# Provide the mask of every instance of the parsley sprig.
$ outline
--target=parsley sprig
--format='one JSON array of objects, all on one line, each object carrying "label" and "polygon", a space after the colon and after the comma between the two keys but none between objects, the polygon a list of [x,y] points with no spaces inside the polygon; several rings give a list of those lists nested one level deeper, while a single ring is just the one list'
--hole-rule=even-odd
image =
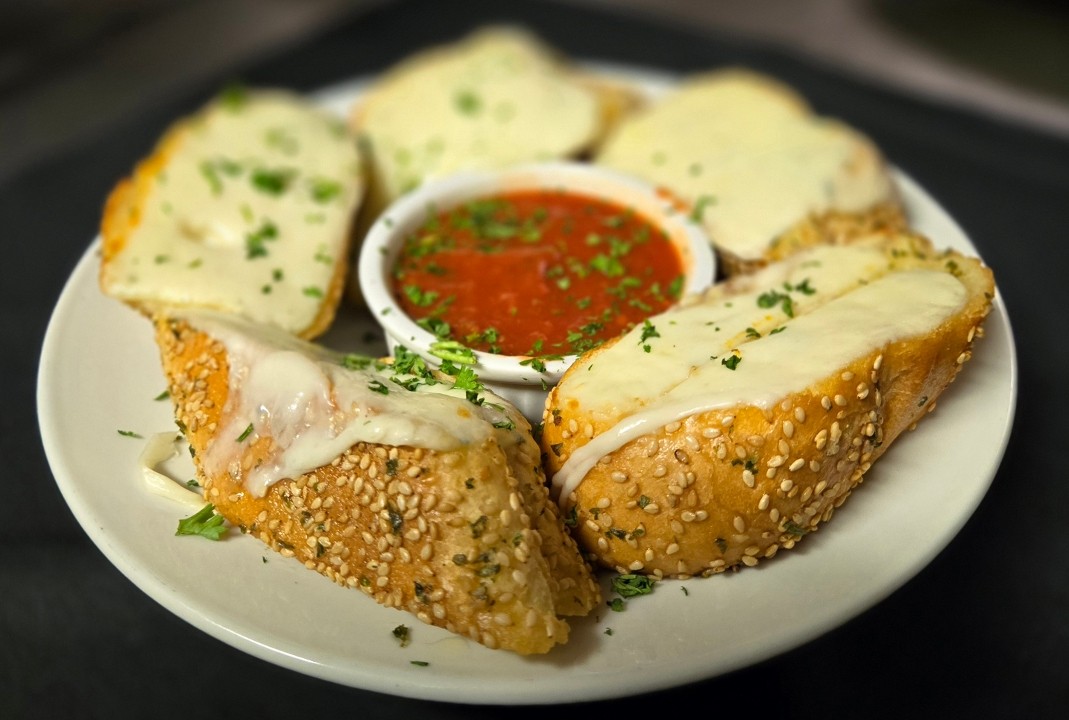
[{"label": "parsley sprig", "polygon": [[196,513],[190,517],[179,520],[175,536],[186,535],[195,535],[217,542],[227,530],[224,517],[216,513],[213,504],[208,503]]}]

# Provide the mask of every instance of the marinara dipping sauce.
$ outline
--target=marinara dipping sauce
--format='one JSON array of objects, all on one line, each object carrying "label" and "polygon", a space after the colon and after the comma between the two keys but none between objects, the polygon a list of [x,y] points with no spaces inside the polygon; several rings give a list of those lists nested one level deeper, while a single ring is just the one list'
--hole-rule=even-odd
[{"label": "marinara dipping sauce", "polygon": [[472,349],[500,354],[550,358],[585,352],[677,302],[684,286],[684,264],[677,249],[664,231],[630,209],[601,199],[561,190],[525,190],[481,198],[432,216],[405,240],[393,273],[393,292],[407,315],[441,338],[455,340]]}]

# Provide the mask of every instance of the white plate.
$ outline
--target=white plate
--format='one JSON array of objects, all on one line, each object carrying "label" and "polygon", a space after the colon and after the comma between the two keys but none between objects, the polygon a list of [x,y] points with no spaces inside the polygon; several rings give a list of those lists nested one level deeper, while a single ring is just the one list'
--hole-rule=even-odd
[{"label": "white plate", "polygon": [[[166,387],[148,321],[98,291],[97,279],[99,240],[82,257],[59,300],[46,334],[39,372],[38,407],[44,445],[60,489],[81,525],[110,561],[147,594],[192,625],[233,646],[272,663],[345,685],[415,698],[472,703],[535,704],[596,700],[657,690],[716,676],[799,646],[866,610],[906,582],[948,544],[982,500],[1001,461],[1015,412],[1017,369],[1012,333],[1002,300],[997,297],[975,356],[918,431],[898,440],[831,522],[791,551],[754,569],[703,579],[660,582],[651,595],[630,600],[622,613],[605,608],[573,624],[572,640],[544,657],[524,658],[466,641],[333,583],[234,531],[222,543],[173,535],[186,509],[146,491],[137,463],[144,442],[121,435],[120,430],[148,435],[175,428],[169,403],[153,400]],[[913,181],[899,173],[899,182],[915,227],[940,245],[975,254],[975,248],[947,213]],[[375,326],[369,317],[343,316],[324,342],[346,350],[376,350],[362,338]],[[364,84],[357,81],[316,94],[327,106],[343,113]],[[391,633],[401,623],[412,628],[412,643],[403,649]],[[188,458],[179,458],[170,469],[193,476]],[[634,71],[643,83],[658,75]]]}]

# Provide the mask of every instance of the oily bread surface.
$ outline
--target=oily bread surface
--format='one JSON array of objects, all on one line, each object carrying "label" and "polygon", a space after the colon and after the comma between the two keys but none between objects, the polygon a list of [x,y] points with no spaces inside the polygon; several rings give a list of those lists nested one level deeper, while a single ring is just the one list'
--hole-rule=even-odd
[{"label": "oily bread surface", "polygon": [[[573,540],[565,531],[555,504],[549,501],[533,438],[527,433],[501,431],[483,446],[443,453],[359,442],[329,464],[297,477],[274,483],[262,498],[248,493],[237,466],[228,473],[207,476],[198,457],[212,443],[236,442],[216,435],[229,392],[227,354],[221,344],[184,321],[162,315],[156,318],[156,335],[178,423],[190,443],[206,499],[233,525],[344,587],[359,589],[382,605],[408,611],[425,622],[467,637],[488,647],[528,654],[545,653],[569,637],[565,616],[586,615],[599,601],[600,591]],[[271,440],[263,437],[240,455],[239,466],[247,469],[267,454]],[[525,423],[517,411],[514,422]]]},{"label": "oily bread surface", "polygon": [[[925,255],[916,249],[917,254],[898,258],[904,266],[943,269],[959,278],[969,291],[966,305],[929,334],[906,338],[872,350],[842,367],[830,368],[822,379],[802,391],[789,394],[768,411],[753,405],[741,405],[694,415],[659,428],[602,457],[564,502],[574,516],[580,546],[602,565],[621,571],[675,577],[715,574],[730,568],[751,566],[789,547],[830,519],[875,462],[902,433],[918,424],[969,359],[994,295],[993,275],[978,260],[950,252]],[[548,397],[542,444],[548,474],[553,475],[577,448],[609,429],[612,423],[587,414],[567,395],[568,373]],[[716,287],[719,298],[732,296]],[[591,363],[575,363],[575,372]]]}]

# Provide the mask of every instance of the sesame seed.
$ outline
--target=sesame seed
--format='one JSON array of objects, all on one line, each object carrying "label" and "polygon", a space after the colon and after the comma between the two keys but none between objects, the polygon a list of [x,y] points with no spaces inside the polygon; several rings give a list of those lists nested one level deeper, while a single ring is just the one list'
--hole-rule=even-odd
[{"label": "sesame seed", "polygon": [[789,420],[784,420],[782,427],[783,434],[788,438],[792,438],[794,434],[795,427],[793,423]]},{"label": "sesame seed", "polygon": [[680,422],[676,421],[673,421],[664,426],[665,432],[670,434],[678,431],[681,426]]},{"label": "sesame seed", "polygon": [[834,401],[835,405],[842,407],[846,406],[848,401],[844,395],[840,394],[835,394]]},{"label": "sesame seed", "polygon": [[789,471],[797,471],[805,466],[805,460],[802,458],[797,458],[789,467]]},{"label": "sesame seed", "polygon": [[822,407],[826,410],[830,410],[832,407],[832,403],[831,399],[826,395],[822,397],[821,402]]},{"label": "sesame seed", "polygon": [[806,414],[804,409],[800,407],[796,407],[794,413],[795,420],[799,423],[804,423],[806,420]]}]

